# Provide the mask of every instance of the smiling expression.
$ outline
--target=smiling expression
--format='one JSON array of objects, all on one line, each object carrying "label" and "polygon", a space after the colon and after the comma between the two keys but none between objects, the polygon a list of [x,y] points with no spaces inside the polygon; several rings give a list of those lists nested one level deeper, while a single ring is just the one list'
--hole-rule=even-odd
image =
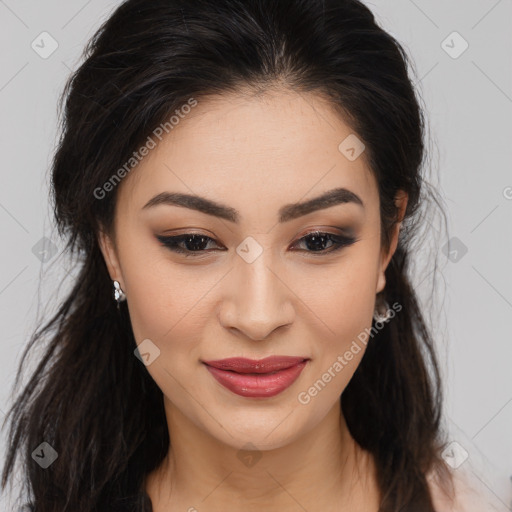
[{"label": "smiling expression", "polygon": [[[353,132],[320,96],[281,91],[256,98],[231,95],[205,99],[158,144],[119,185],[115,216],[115,240],[100,234],[100,243],[112,279],[119,280],[124,291],[137,344],[149,338],[161,354],[146,368],[163,392],[167,409],[185,417],[197,427],[229,445],[240,447],[250,440],[268,448],[281,446],[314,427],[334,407],[339,406],[339,399],[365,352],[361,350],[318,396],[303,406],[296,397],[319,379],[365,328],[371,327],[376,294],[385,287],[384,271],[390,256],[381,250],[378,186],[363,154],[351,162],[337,147]],[[220,383],[202,361],[238,357],[258,360],[272,355],[299,356],[309,359],[299,375],[284,390],[267,397],[241,396]]]}]

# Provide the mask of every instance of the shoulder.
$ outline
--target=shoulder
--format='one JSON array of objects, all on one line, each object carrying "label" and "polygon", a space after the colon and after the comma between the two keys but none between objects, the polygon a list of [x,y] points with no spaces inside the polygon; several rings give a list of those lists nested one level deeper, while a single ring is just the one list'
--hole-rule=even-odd
[{"label": "shoulder", "polygon": [[447,469],[452,478],[453,485],[452,487],[444,481],[442,482],[432,474],[429,474],[428,479],[429,484],[434,507],[437,512],[506,512],[508,509],[483,483],[471,470],[465,470],[459,467],[457,470]]}]

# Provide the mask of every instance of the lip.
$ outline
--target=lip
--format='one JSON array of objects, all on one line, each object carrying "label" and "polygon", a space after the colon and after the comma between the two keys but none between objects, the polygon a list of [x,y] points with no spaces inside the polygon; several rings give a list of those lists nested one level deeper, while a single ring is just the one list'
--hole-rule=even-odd
[{"label": "lip", "polygon": [[243,358],[232,358],[202,362],[217,381],[235,394],[246,397],[265,398],[277,395],[293,384],[308,362],[309,358],[285,356],[271,356],[260,360],[254,360]]}]

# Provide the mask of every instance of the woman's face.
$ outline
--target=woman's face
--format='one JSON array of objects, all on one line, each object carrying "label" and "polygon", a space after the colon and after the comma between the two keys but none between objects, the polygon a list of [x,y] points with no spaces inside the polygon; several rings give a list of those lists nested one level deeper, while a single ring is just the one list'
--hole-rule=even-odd
[{"label": "woman's face", "polygon": [[[376,182],[367,166],[364,150],[349,127],[318,96],[289,92],[276,92],[259,97],[225,96],[198,102],[119,184],[115,223],[115,244],[102,235],[99,240],[112,278],[118,280],[125,292],[135,338],[142,345],[149,373],[163,391],[168,418],[182,417],[221,442],[239,449],[249,442],[266,449],[281,447],[314,428],[339,402],[339,398],[364,355],[377,293],[385,287],[384,270],[396,246],[396,236],[388,254],[381,251],[379,200]],[[203,361],[240,357],[257,360],[276,355],[293,356],[308,359],[300,373],[292,369],[295,380],[282,390],[274,381],[285,382],[285,377],[245,376],[250,383],[229,388],[219,382]],[[186,206],[151,200],[161,194],[183,194],[202,199],[189,200]],[[195,239],[177,241],[177,246],[188,253],[175,252],[157,238],[193,234]],[[331,201],[313,201],[331,191],[344,188]],[[222,372],[227,380],[238,374]],[[348,243],[336,250],[339,241]],[[315,238],[315,230],[325,235]]]}]

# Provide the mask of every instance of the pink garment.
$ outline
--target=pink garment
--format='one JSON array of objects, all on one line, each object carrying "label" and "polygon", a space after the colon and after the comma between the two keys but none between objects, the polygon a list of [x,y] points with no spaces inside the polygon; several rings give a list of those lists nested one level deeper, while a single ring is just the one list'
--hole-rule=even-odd
[{"label": "pink garment", "polygon": [[451,501],[431,479],[432,495],[436,512],[509,512],[511,509],[470,470],[465,470],[462,466],[456,470],[451,470],[453,477],[455,492],[455,501]]}]

